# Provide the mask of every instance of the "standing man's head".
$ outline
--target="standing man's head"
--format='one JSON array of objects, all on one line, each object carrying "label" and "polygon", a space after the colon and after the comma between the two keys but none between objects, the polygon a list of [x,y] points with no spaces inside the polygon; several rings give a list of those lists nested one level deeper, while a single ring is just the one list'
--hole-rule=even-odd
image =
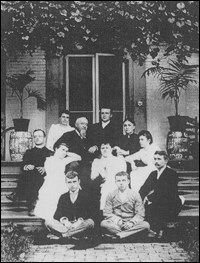
[{"label": "standing man's head", "polygon": [[115,180],[117,187],[119,191],[123,192],[129,188],[130,180],[130,175],[127,173],[123,171],[118,173],[115,176]]},{"label": "standing man's head", "polygon": [[169,158],[166,152],[164,151],[156,151],[154,155],[154,163],[157,169],[159,170],[163,168],[167,165]]},{"label": "standing man's head", "polygon": [[61,110],[59,114],[60,124],[65,126],[69,126],[70,115],[70,111],[66,110],[62,110],[62,112]]},{"label": "standing man's head", "polygon": [[77,172],[75,171],[68,171],[65,176],[65,181],[68,187],[69,191],[74,192],[79,189],[80,189],[80,180]]},{"label": "standing man's head", "polygon": [[112,155],[112,150],[113,150],[112,146],[110,142],[104,141],[106,142],[102,142],[101,145],[100,149],[101,153],[101,155],[105,158],[107,158]]},{"label": "standing man's head", "polygon": [[45,132],[41,129],[37,129],[33,131],[33,136],[34,142],[36,147],[44,147],[45,145],[46,140],[46,136]]},{"label": "standing man's head", "polygon": [[112,111],[111,107],[109,107],[105,106],[106,107],[102,106],[104,107],[101,107],[100,114],[102,123],[103,122],[107,122],[111,120],[112,116]]}]

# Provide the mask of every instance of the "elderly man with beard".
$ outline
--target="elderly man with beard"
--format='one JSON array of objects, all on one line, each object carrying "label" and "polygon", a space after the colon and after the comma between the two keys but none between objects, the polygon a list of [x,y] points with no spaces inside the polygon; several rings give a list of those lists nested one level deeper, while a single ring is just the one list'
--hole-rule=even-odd
[{"label": "elderly man with beard", "polygon": [[57,141],[54,145],[54,149],[58,144],[63,143],[67,143],[65,144],[69,145],[70,152],[73,152],[81,156],[82,160],[80,163],[74,162],[73,162],[68,166],[68,170],[74,170],[78,171],[80,175],[81,183],[82,188],[87,188],[87,190],[89,190],[88,188],[90,184],[90,165],[88,157],[87,145],[87,141],[86,134],[88,126],[88,122],[87,118],[83,117],[81,117],[76,119],[75,126],[75,130],[73,131],[64,133]]}]

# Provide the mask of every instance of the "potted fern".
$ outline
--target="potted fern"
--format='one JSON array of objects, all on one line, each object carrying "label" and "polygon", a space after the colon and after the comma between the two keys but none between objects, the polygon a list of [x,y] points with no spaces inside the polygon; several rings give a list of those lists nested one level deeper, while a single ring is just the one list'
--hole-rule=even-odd
[{"label": "potted fern", "polygon": [[7,77],[7,84],[12,88],[13,94],[17,94],[16,95],[19,100],[20,104],[20,118],[18,119],[13,119],[15,131],[27,131],[28,129],[29,121],[31,120],[27,119],[23,119],[23,111],[24,101],[31,97],[32,97],[36,98],[37,102],[37,108],[40,110],[45,110],[46,108],[46,101],[40,91],[29,87],[27,87],[27,85],[35,80],[34,72],[31,70],[26,71],[28,72],[15,74]]},{"label": "potted fern", "polygon": [[163,99],[169,99],[173,100],[175,108],[175,116],[169,116],[168,118],[170,126],[170,131],[181,131],[185,130],[186,125],[188,116],[180,116],[178,108],[180,99],[181,93],[187,89],[192,87],[192,84],[197,84],[197,73],[196,71],[199,65],[189,65],[172,60],[169,61],[169,67],[164,67],[160,66],[159,62],[155,61],[151,62],[154,66],[147,69],[142,75],[142,77],[152,75],[160,79],[160,89],[161,95]]}]

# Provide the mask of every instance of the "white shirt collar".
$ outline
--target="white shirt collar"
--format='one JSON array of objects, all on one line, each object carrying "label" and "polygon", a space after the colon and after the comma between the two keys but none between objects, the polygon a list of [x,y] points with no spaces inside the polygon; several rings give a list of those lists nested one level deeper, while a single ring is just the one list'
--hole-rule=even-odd
[{"label": "white shirt collar", "polygon": [[79,194],[78,193],[80,189],[77,189],[77,190],[73,192],[71,191],[69,191],[70,195],[72,194],[73,195]]},{"label": "white shirt collar", "polygon": [[83,138],[77,129],[75,129],[76,132],[80,138]]},{"label": "white shirt collar", "polygon": [[110,120],[106,122],[102,122],[102,128],[105,128],[110,122]]},{"label": "white shirt collar", "polygon": [[157,178],[158,180],[165,169],[166,169],[167,165],[164,166],[164,167],[159,170],[157,168],[158,173],[157,171]]}]

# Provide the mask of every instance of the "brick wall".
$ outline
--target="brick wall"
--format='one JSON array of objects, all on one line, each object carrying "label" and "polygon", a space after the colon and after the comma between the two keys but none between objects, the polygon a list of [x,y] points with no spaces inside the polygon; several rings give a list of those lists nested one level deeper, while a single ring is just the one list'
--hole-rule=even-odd
[{"label": "brick wall", "polygon": [[[45,55],[44,51],[37,50],[32,56],[28,55],[17,58],[19,59],[14,59],[7,61],[6,65],[6,69],[7,75],[10,75],[18,73],[23,73],[30,69],[34,71],[36,79],[28,85],[34,89],[40,90],[45,97],[46,83],[46,64]],[[46,111],[41,111],[37,109],[36,98],[28,98],[24,103],[24,118],[30,119],[29,130],[31,133],[35,128],[40,128],[45,130],[46,125],[45,121],[46,117]],[[12,90],[7,85],[6,90],[6,127],[13,126],[12,118],[19,118],[19,107],[20,103],[16,95],[12,95]],[[9,145],[8,147],[9,141],[9,133],[6,136],[6,160],[9,160]]]},{"label": "brick wall", "polygon": [[[162,99],[158,90],[159,88],[159,81],[157,78],[153,78],[150,74],[150,76],[146,78],[147,107],[147,128],[152,134],[155,142],[158,143],[161,148],[164,149],[166,148],[166,142],[167,134],[169,130],[169,126],[167,116],[175,115],[175,107],[173,101],[170,100],[166,101]],[[199,84],[188,89],[187,91],[182,93],[181,96],[179,106],[179,115],[186,115],[191,117],[198,116],[199,120]],[[193,55],[189,61],[189,63],[194,64],[199,64],[199,58],[197,55]],[[146,69],[152,66],[151,62],[152,60],[148,57],[146,64]],[[163,60],[161,66],[167,66],[167,61]]]}]

